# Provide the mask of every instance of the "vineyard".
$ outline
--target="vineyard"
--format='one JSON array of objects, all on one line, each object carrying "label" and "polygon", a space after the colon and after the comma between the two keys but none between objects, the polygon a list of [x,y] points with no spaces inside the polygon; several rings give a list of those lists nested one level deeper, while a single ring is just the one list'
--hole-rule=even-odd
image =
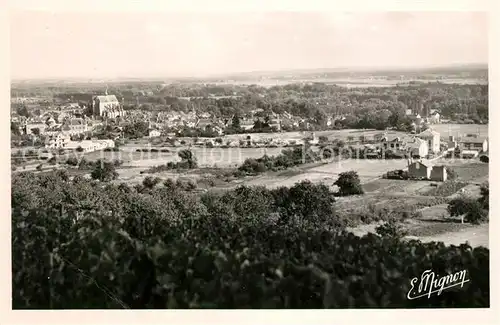
[{"label": "vineyard", "polygon": [[[124,184],[112,185],[76,177],[72,181],[63,170],[45,174],[20,173],[12,176],[12,281],[14,309],[63,309],[86,308],[110,309],[177,308],[380,308],[489,307],[489,250],[483,247],[473,248],[467,245],[447,246],[442,243],[423,243],[419,241],[402,241],[394,237],[380,237],[373,234],[359,237],[344,231],[350,216],[337,213],[336,198],[327,186],[304,181],[288,188],[241,187],[221,193],[193,193],[179,187],[154,184],[140,192]],[[429,269],[441,275],[466,270],[471,281],[465,286],[443,291],[441,295],[412,300],[407,299],[411,279]]]}]

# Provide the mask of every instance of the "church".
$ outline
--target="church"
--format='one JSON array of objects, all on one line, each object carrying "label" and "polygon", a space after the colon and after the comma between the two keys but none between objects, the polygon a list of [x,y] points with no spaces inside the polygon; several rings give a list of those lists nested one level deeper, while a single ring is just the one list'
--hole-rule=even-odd
[{"label": "church", "polygon": [[125,114],[122,106],[119,102],[115,95],[107,95],[107,90],[105,95],[98,96],[94,96],[92,100],[92,109],[94,117],[111,118],[115,118],[119,116],[124,116]]}]

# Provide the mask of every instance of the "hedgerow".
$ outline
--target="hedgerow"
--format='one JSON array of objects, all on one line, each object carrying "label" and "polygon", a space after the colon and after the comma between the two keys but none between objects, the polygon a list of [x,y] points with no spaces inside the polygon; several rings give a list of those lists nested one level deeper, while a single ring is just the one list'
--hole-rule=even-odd
[{"label": "hedgerow", "polygon": [[[404,242],[391,237],[381,237],[371,234],[360,238],[346,232],[336,218],[333,194],[325,186],[302,182],[293,187],[273,190],[257,187],[243,187],[219,194],[210,192],[201,195],[179,190],[175,187],[157,186],[142,194],[132,188],[78,178],[71,181],[63,171],[44,174],[21,173],[12,177],[12,269],[13,309],[62,308],[342,308],[489,307],[489,250],[485,248],[472,248],[468,245],[446,246],[442,243]],[[441,295],[412,300],[406,298],[412,277],[418,277],[428,268],[441,275],[466,269],[471,280],[464,288],[443,291]]]}]

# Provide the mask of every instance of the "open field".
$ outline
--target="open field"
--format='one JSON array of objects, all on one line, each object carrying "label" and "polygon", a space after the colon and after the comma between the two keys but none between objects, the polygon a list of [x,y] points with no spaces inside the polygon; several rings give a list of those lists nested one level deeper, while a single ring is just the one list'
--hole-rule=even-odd
[{"label": "open field", "polygon": [[432,188],[431,184],[436,183],[429,181],[420,181],[404,180],[382,179],[377,179],[367,183],[363,185],[363,188],[366,193],[404,193],[410,195],[422,195],[428,191]]},{"label": "open field", "polygon": [[332,162],[308,169],[304,170],[302,174],[281,177],[278,175],[266,175],[250,179],[244,185],[258,185],[274,187],[286,186],[290,186],[298,182],[305,180],[309,180],[313,182],[323,182],[331,185],[338,177],[340,173],[353,170],[357,171],[362,183],[365,183],[380,177],[384,173],[390,170],[403,168],[407,162],[400,160],[389,160],[385,161],[369,160],[363,160],[347,159],[336,162]]},{"label": "open field", "polygon": [[[409,233],[407,239],[417,239],[423,242],[442,242],[448,245],[459,245],[467,242],[473,247],[489,247],[489,223],[478,225],[455,223],[450,223],[428,222],[417,220],[410,220],[402,224]],[[358,236],[362,236],[368,233],[376,233],[376,227],[381,223],[371,223],[352,228],[348,228],[349,231]]]},{"label": "open field", "polygon": [[466,134],[478,134],[484,137],[488,137],[488,124],[434,124],[430,127],[439,133],[440,133],[442,139],[446,139],[450,136],[454,136],[457,137],[462,136]]}]

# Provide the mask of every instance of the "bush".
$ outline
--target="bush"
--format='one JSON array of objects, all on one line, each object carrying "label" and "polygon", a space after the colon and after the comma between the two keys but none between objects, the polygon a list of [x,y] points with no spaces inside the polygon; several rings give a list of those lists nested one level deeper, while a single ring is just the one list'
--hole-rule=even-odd
[{"label": "bush", "polygon": [[382,237],[386,237],[400,239],[406,236],[408,233],[402,226],[393,219],[381,225],[376,228],[376,233]]},{"label": "bush", "polygon": [[157,177],[155,178],[149,176],[143,179],[142,185],[147,189],[152,189],[158,184],[161,182],[161,179]]},{"label": "bush", "polygon": [[485,163],[489,163],[489,156],[485,155],[481,155],[483,156],[479,156],[481,157],[479,158],[481,162]]},{"label": "bush", "polygon": [[78,152],[82,152],[85,150],[80,146],[78,146],[76,150]]},{"label": "bush", "polygon": [[66,164],[72,166],[78,166],[78,159],[75,157],[70,157],[66,160]]},{"label": "bush", "polygon": [[39,164],[36,168],[36,170],[41,171],[43,168],[43,164]]}]

